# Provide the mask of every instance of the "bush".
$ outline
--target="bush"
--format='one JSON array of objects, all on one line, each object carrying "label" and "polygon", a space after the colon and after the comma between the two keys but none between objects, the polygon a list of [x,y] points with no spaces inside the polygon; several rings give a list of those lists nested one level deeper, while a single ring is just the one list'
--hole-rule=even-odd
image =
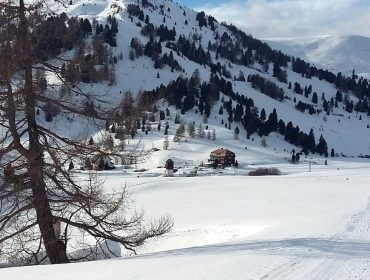
[{"label": "bush", "polygon": [[247,175],[252,176],[266,176],[281,175],[281,171],[277,168],[259,168],[255,170],[248,173],[250,174]]}]

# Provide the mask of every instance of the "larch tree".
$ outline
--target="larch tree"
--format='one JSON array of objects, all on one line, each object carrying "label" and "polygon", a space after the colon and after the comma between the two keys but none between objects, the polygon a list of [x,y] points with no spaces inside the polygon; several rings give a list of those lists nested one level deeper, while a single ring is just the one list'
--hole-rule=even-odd
[{"label": "larch tree", "polygon": [[[105,242],[110,241],[116,242],[128,250],[133,251],[149,238],[160,236],[168,232],[172,226],[172,220],[168,215],[145,223],[143,211],[136,211],[131,202],[130,191],[126,188],[118,188],[113,191],[103,190],[103,184],[93,173],[84,177],[74,175],[68,171],[68,163],[77,158],[91,163],[91,159],[113,156],[121,157],[125,156],[113,149],[107,150],[95,144],[90,146],[87,138],[75,138],[52,130],[38,114],[50,106],[50,116],[60,115],[66,118],[76,118],[104,125],[105,121],[114,122],[117,118],[116,110],[110,107],[97,96],[80,90],[78,77],[72,77],[68,82],[62,72],[66,70],[64,63],[79,74],[78,61],[70,62],[63,58],[60,53],[52,53],[47,47],[53,42],[63,43],[66,49],[73,47],[79,25],[77,20],[69,19],[64,15],[58,18],[62,23],[68,21],[68,30],[64,29],[57,33],[47,34],[53,28],[42,28],[53,23],[42,9],[50,4],[34,0],[31,5],[23,0],[9,0],[0,2],[0,132],[2,136],[0,143],[0,261],[19,264],[36,264],[48,262],[55,264],[94,258]],[[71,246],[78,244],[83,248],[76,257],[71,251]],[[52,85],[46,77],[53,77]]]}]

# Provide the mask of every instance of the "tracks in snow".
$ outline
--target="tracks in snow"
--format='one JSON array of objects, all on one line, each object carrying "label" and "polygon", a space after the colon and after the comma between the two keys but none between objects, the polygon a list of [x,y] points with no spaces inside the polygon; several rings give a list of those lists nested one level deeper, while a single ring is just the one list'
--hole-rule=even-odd
[{"label": "tracks in snow", "polygon": [[259,256],[265,259],[265,256],[277,256],[276,261],[263,263],[253,273],[252,277],[245,279],[256,280],[350,280],[357,279],[361,280],[370,279],[370,198],[369,198],[367,207],[362,211],[352,216],[349,220],[344,232],[339,233],[328,239],[322,238],[307,238],[261,241],[237,243],[215,244],[189,248],[179,249],[155,253],[138,257],[183,256],[204,256],[225,255],[229,254],[236,255],[254,255]]},{"label": "tracks in snow", "polygon": [[[297,257],[292,257],[289,261],[275,267],[271,268],[269,272],[257,278],[263,280],[273,279],[296,280],[300,279],[311,280],[350,280],[357,279],[359,280],[370,279],[370,197],[366,209],[352,216],[348,223],[345,231],[334,236],[329,240],[308,239],[298,240],[291,240],[289,244],[285,248],[291,250],[297,248],[297,244],[301,244],[301,249]],[[311,255],[307,254],[309,247],[313,250]]]}]

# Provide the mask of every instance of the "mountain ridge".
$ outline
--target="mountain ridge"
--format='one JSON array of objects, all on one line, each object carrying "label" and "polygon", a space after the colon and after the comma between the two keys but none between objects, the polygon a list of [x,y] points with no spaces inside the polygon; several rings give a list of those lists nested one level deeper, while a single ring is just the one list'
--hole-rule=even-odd
[{"label": "mountain ridge", "polygon": [[359,75],[365,75],[370,73],[370,67],[367,62],[370,58],[370,38],[359,35],[327,35],[329,36],[305,37],[279,38],[264,38],[262,40],[270,44],[272,47],[302,58],[307,60],[312,63],[329,69],[336,72],[341,72],[349,76],[354,69]]},{"label": "mountain ridge", "polygon": [[[280,66],[287,74],[287,82],[280,82],[273,72],[274,65],[271,61],[263,62],[267,59],[262,57],[252,48],[260,47],[258,41],[254,41],[235,27],[226,25],[220,24],[211,17],[179,5],[171,1],[87,1],[76,1],[65,9],[60,9],[70,15],[104,22],[109,15],[117,17],[119,26],[119,31],[117,35],[117,47],[112,48],[114,54],[118,56],[121,51],[124,59],[116,64],[116,83],[110,87],[105,84],[83,85],[83,89],[105,92],[108,101],[118,100],[123,97],[122,92],[131,91],[135,96],[138,92],[154,90],[162,85],[166,85],[180,77],[189,79],[198,68],[201,81],[208,81],[210,76],[215,71],[209,64],[195,61],[178,48],[177,42],[181,36],[195,45],[199,51],[201,45],[205,53],[209,52],[213,65],[220,64],[220,71],[218,75],[231,83],[235,93],[252,98],[258,114],[263,109],[267,110],[267,115],[276,109],[278,115],[287,123],[294,119],[294,124],[307,133],[312,129],[318,139],[321,133],[327,139],[329,146],[346,155],[358,155],[366,153],[369,147],[364,141],[352,139],[353,129],[366,136],[369,132],[366,127],[368,123],[368,118],[365,113],[346,112],[346,106],[335,107],[332,101],[331,117],[322,113],[323,109],[320,98],[318,104],[312,103],[312,91],[321,96],[323,92],[327,101],[336,97],[337,89],[333,84],[307,74],[292,71],[291,61],[285,66]],[[160,42],[163,51],[160,56],[173,54],[174,58],[183,69],[178,72],[165,65],[157,69],[155,59],[142,55],[131,60],[129,58],[132,51],[130,44],[133,38],[138,38],[143,48],[152,39],[142,34],[143,27],[150,23],[157,29],[162,25],[176,30],[175,43],[167,40]],[[285,98],[281,103],[261,93],[261,89],[256,89],[249,81],[237,80],[241,72],[246,77],[256,75],[272,81],[285,92]],[[233,44],[242,42],[240,38],[246,38],[247,45],[241,49],[246,57],[252,60],[244,65],[240,64],[240,54],[230,60],[230,53],[227,53],[227,48],[233,49]],[[127,11],[129,4],[138,6],[140,11],[138,15],[130,15]],[[303,90],[311,85],[313,89],[307,96],[303,96]],[[301,84],[302,92],[295,92],[295,83]],[[354,103],[351,110],[358,101],[357,96],[350,97]],[[312,108],[315,114],[308,114],[307,108]],[[217,114],[218,107],[213,109],[211,114]],[[220,47],[224,48],[225,54],[220,53]],[[305,109],[298,111],[298,105]],[[355,140],[357,145],[349,145]],[[235,122],[232,129],[239,125]],[[146,24],[146,15],[150,18]],[[158,36],[154,36],[154,41],[158,40]],[[199,111],[195,107],[191,111]],[[278,55],[277,52],[268,55]],[[281,59],[287,59],[281,54]],[[221,106],[216,103],[215,107]]]}]

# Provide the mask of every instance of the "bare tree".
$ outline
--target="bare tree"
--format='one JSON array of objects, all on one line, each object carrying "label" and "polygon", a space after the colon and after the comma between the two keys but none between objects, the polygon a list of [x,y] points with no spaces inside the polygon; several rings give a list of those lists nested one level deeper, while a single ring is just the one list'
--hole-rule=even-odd
[{"label": "bare tree", "polygon": [[[39,34],[38,30],[47,19],[41,9],[41,1],[31,5],[25,5],[24,0],[9,0],[0,2],[0,122],[2,137],[0,141],[0,166],[3,171],[0,175],[0,256],[8,261],[17,260],[23,263],[36,264],[48,261],[53,264],[73,261],[89,258],[107,240],[117,242],[127,249],[133,251],[148,239],[168,232],[172,226],[172,220],[167,216],[145,224],[143,211],[134,211],[127,188],[107,192],[103,190],[103,184],[95,174],[89,174],[84,177],[75,176],[67,171],[66,165],[74,158],[87,159],[104,156],[128,156],[101,149],[95,145],[88,145],[87,139],[76,139],[49,129],[38,115],[48,104],[52,104],[61,117],[78,117],[85,120],[89,119],[99,125],[107,121],[115,121],[112,117],[114,110],[96,96],[79,89],[78,85],[63,77],[63,61],[67,61],[56,54],[44,53],[43,44],[47,34]],[[68,252],[69,244],[77,244],[76,236],[87,236],[96,241],[83,242],[86,250],[77,258]],[[43,77],[51,75],[57,81],[50,85]],[[60,33],[60,40],[70,40],[72,35]],[[72,95],[58,94],[62,86]],[[78,62],[73,69],[78,70]]]}]

